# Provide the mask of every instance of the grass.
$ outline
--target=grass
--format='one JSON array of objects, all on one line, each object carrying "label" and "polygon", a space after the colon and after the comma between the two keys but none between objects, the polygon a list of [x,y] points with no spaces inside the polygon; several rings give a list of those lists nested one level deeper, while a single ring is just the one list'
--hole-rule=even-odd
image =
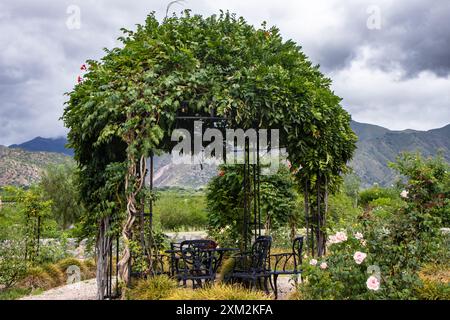
[{"label": "grass", "polygon": [[251,290],[239,285],[227,285],[221,283],[211,286],[196,290],[180,288],[172,291],[170,295],[163,300],[271,300],[271,296],[267,295],[261,291]]},{"label": "grass", "polygon": [[166,276],[159,276],[145,280],[140,280],[135,283],[132,289],[127,289],[125,292],[125,297],[129,300],[160,300],[167,296],[174,290],[177,288],[177,282],[174,280]]},{"label": "grass", "polygon": [[202,192],[190,191],[179,191],[169,190],[161,192],[159,198],[156,202],[154,208],[155,216],[159,218],[160,223],[163,230],[174,231],[201,230],[205,228],[207,224],[206,203],[205,197]]},{"label": "grass", "polygon": [[0,291],[0,300],[14,300],[19,299],[30,294],[32,290],[28,288],[10,288],[12,289],[7,289]]},{"label": "grass", "polygon": [[419,273],[419,276],[422,282],[422,286],[416,288],[417,294],[419,299],[426,300],[450,300],[450,269],[448,265],[441,264],[428,264],[423,267]]},{"label": "grass", "polygon": [[166,276],[159,276],[144,280],[140,280],[135,283],[132,288],[125,291],[125,298],[129,300],[270,300],[271,297],[260,291],[251,290],[239,285],[228,285],[220,283],[200,289],[194,290],[190,288],[179,288],[177,282]]}]

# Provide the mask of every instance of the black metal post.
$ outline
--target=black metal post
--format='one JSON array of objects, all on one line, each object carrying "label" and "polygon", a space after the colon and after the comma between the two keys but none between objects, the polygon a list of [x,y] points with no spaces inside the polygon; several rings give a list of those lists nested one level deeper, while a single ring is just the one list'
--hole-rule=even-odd
[{"label": "black metal post", "polygon": [[116,297],[120,296],[119,295],[119,281],[118,277],[119,269],[119,245],[120,237],[121,236],[117,235],[116,242]]},{"label": "black metal post", "polygon": [[244,216],[243,227],[244,250],[245,251],[247,251],[247,240],[248,242],[247,234],[248,232],[247,207],[248,196],[247,191],[247,182],[248,184],[247,177],[247,140],[245,140],[244,143],[244,177],[243,181],[244,197],[244,204],[243,212]]}]

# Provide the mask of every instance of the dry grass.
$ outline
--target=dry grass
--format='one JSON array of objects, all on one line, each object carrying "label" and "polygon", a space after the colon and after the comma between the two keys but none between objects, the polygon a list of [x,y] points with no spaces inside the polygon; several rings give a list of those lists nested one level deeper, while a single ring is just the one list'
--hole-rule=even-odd
[{"label": "dry grass", "polygon": [[57,265],[53,264],[47,264],[43,266],[42,267],[43,271],[44,271],[49,275],[52,280],[52,287],[56,287],[59,286],[64,283],[64,275]]},{"label": "dry grass", "polygon": [[423,285],[416,289],[419,298],[426,300],[450,300],[450,267],[447,265],[442,265],[430,264],[423,267],[419,273],[419,276],[422,281]]},{"label": "dry grass", "polygon": [[177,289],[171,292],[171,294],[163,300],[270,300],[272,297],[260,291],[254,291],[243,287],[239,285],[235,285],[215,284],[215,285],[196,290],[188,289]]},{"label": "dry grass", "polygon": [[46,290],[52,288],[54,285],[54,281],[50,275],[41,267],[33,267],[29,268],[25,277],[19,281],[17,288],[28,288],[34,290],[40,288]]},{"label": "dry grass", "polygon": [[439,282],[445,284],[449,284],[450,282],[450,266],[446,265],[442,265],[430,264],[425,266],[424,266],[419,273],[419,275],[422,280],[434,282]]},{"label": "dry grass", "polygon": [[140,280],[135,283],[131,289],[125,289],[124,297],[129,300],[160,300],[168,296],[171,292],[177,288],[177,282],[174,280],[166,276],[159,276],[144,280]]},{"label": "dry grass", "polygon": [[124,297],[129,300],[268,300],[272,298],[260,291],[254,291],[243,287],[239,285],[233,285],[217,284],[200,289],[194,290],[190,288],[179,288],[177,282],[166,276],[158,276],[145,280],[141,280],[136,282],[131,289],[125,289]]}]

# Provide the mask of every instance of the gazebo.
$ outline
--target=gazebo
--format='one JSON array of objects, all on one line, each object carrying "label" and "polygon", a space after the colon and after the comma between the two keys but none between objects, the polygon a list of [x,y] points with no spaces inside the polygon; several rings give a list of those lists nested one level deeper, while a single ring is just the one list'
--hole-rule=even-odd
[{"label": "gazebo", "polygon": [[[276,28],[267,28],[265,24],[259,29],[247,24],[245,20],[227,12],[205,18],[186,11],[180,17],[174,16],[158,21],[153,14],[149,15],[144,25],[138,25],[136,31],[124,30],[123,47],[107,50],[101,61],[88,61],[88,70],[83,79],[70,94],[63,118],[70,131],[68,137],[79,166],[81,194],[90,214],[84,218],[86,234],[96,235],[97,279],[100,299],[112,296],[112,278],[115,254],[117,261],[117,284],[129,285],[132,257],[130,245],[137,235],[145,249],[144,255],[152,257],[153,244],[152,219],[154,196],[152,190],[153,156],[161,152],[171,152],[175,143],[171,139],[173,130],[182,128],[191,132],[194,121],[204,120],[205,127],[262,130],[279,130],[279,148],[286,148],[298,188],[304,193],[307,230],[307,246],[311,255],[325,254],[325,231],[328,193],[335,189],[355,149],[356,137],[350,127],[350,116],[340,105],[341,99],[330,90],[331,81],[320,73],[318,66],[313,66],[293,41],[284,41]],[[249,161],[251,150],[249,143],[244,144],[244,192],[248,196],[244,209],[245,220],[244,228],[252,228],[254,237],[260,234],[261,227],[259,188],[259,151],[254,164]],[[145,185],[146,178],[150,181],[148,191]],[[119,242],[124,244],[119,251]]]}]

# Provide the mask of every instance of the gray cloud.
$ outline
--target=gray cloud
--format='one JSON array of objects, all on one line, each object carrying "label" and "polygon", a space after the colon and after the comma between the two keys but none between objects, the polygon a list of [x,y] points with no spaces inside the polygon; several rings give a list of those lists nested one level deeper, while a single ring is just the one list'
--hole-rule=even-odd
[{"label": "gray cloud", "polygon": [[[344,98],[344,107],[350,111],[356,120],[370,122],[396,129],[412,128],[427,129],[450,123],[450,75],[450,2],[435,0],[424,1],[414,0],[391,1],[387,0],[351,0],[343,2],[338,0],[317,1],[313,3],[304,1],[234,0],[188,0],[179,5],[173,5],[171,12],[189,8],[195,13],[209,15],[227,9],[245,17],[251,23],[258,26],[265,20],[270,25],[277,25],[286,39],[290,38],[300,44],[314,63],[321,64],[323,71],[333,79],[335,92]],[[104,47],[116,46],[121,27],[133,29],[136,23],[143,23],[147,14],[154,10],[160,19],[164,16],[168,0],[40,0],[3,0],[0,4],[0,121],[0,145],[19,143],[38,135],[51,137],[63,135],[67,132],[59,118],[63,112],[64,93],[72,89],[80,72],[79,67],[87,59],[102,57]],[[377,5],[381,10],[382,30],[369,30],[366,25],[368,5]],[[66,27],[67,7],[73,4],[81,8],[81,30],[70,30]]]}]

